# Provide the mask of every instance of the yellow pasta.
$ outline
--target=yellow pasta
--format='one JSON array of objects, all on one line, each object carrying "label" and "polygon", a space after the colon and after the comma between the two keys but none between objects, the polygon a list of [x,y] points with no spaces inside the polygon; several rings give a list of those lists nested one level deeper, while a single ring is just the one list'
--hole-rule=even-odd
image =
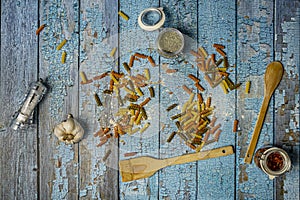
[{"label": "yellow pasta", "polygon": [[208,57],[208,53],[206,51],[203,47],[199,47],[200,52],[203,54],[204,58]]},{"label": "yellow pasta", "polygon": [[84,72],[82,71],[80,72],[80,76],[81,78],[83,83],[86,83],[87,82],[87,78]]},{"label": "yellow pasta", "polygon": [[144,95],[141,89],[139,88],[141,87],[135,87],[135,90],[139,96],[143,96]]},{"label": "yellow pasta", "polygon": [[145,70],[144,68],[144,73],[147,80],[149,81],[150,79],[150,73],[148,68],[146,68]]},{"label": "yellow pasta", "polygon": [[141,128],[139,132],[142,133],[147,130],[147,129],[150,125],[149,121],[148,123],[145,124],[143,128]]},{"label": "yellow pasta", "polygon": [[193,101],[195,96],[195,93],[191,93],[189,98],[188,102],[190,105]]},{"label": "yellow pasta", "polygon": [[222,80],[221,84],[220,84],[223,90],[224,94],[228,94],[228,90],[225,85],[223,81]]},{"label": "yellow pasta", "polygon": [[249,94],[251,85],[251,83],[252,82],[248,81],[246,83],[245,89],[245,93],[248,94]]},{"label": "yellow pasta", "polygon": [[66,52],[64,51],[62,52],[61,63],[64,64],[66,60]]},{"label": "yellow pasta", "polygon": [[118,12],[119,16],[121,16],[124,20],[128,21],[129,19],[129,18],[124,12],[120,11]]},{"label": "yellow pasta", "polygon": [[67,40],[65,39],[57,46],[56,50],[59,50],[66,44]]},{"label": "yellow pasta", "polygon": [[118,84],[119,83],[115,76],[114,77],[113,73],[110,73],[110,76],[112,80],[113,80],[115,84]]},{"label": "yellow pasta", "polygon": [[115,46],[111,51],[110,54],[111,57],[114,57],[114,55],[117,49]]}]

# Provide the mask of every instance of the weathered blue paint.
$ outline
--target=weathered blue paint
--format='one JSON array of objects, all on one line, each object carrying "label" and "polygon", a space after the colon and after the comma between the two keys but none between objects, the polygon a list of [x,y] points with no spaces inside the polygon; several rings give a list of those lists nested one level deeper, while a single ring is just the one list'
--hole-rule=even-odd
[{"label": "weathered blue paint", "polygon": [[[232,67],[235,63],[236,57],[236,51],[235,47],[236,41],[236,26],[235,22],[236,18],[235,14],[236,6],[234,1],[198,1],[198,44],[206,49],[209,54],[216,53],[216,60],[222,57],[214,50],[213,45],[214,43],[221,44],[225,46],[224,50],[227,55],[229,63]],[[235,160],[235,156],[230,156],[208,160],[203,162],[199,162],[198,167],[198,199],[233,199],[235,195],[234,187],[235,189],[235,171],[234,166]],[[218,119],[216,124],[221,123],[221,128],[222,132],[218,143],[214,144],[211,148],[229,145],[235,145],[235,135],[232,131],[233,122],[236,117],[235,108],[235,95],[236,91],[231,91],[225,95],[220,86],[213,89],[209,87],[207,92],[212,94],[212,103],[216,108],[214,115]],[[235,68],[231,67],[230,70],[230,79],[235,82],[236,81]],[[200,76],[204,77],[201,71]],[[235,151],[239,151],[236,148]]]},{"label": "weathered blue paint", "polygon": [[[40,34],[41,46],[40,53],[41,61],[40,74],[45,80],[50,89],[45,104],[41,109],[41,113],[45,112],[41,118],[49,120],[47,124],[41,124],[40,129],[48,134],[41,135],[40,145],[44,148],[47,147],[47,149],[40,149],[41,154],[48,153],[49,150],[54,152],[52,158],[46,160],[45,155],[41,155],[41,163],[46,163],[45,168],[40,170],[40,180],[48,182],[48,187],[42,185],[40,197],[46,197],[54,199],[69,198],[76,197],[78,181],[77,149],[76,145],[70,146],[58,143],[57,139],[52,133],[54,126],[64,119],[68,113],[72,113],[77,118],[77,114],[78,106],[76,98],[77,94],[77,69],[77,61],[79,41],[78,40],[78,1],[66,2],[59,0],[54,1],[41,1],[40,5],[41,9],[41,24],[46,24],[45,28]],[[61,56],[63,51],[67,51],[66,64],[61,64]],[[64,38],[68,42],[63,46],[61,50],[56,50],[56,48]]]},{"label": "weathered blue paint", "polygon": [[[255,2],[249,7],[249,2],[245,1],[240,1],[237,7],[237,80],[244,82],[248,80],[262,88],[264,84],[264,75],[267,64],[273,60],[272,50],[273,48],[273,2],[267,1],[259,1]],[[249,97],[243,94],[243,90],[238,91],[237,111],[237,115],[240,120],[241,127],[243,127],[242,131],[238,134],[237,141],[238,148],[236,158],[237,165],[236,170],[236,184],[237,198],[241,199],[248,198],[252,198],[273,199],[273,181],[269,180],[267,176],[262,173],[260,169],[255,166],[254,161],[250,166],[244,163],[244,157],[251,138],[261,104],[261,102],[263,95],[263,90],[255,90],[253,89],[251,93],[255,93]],[[257,146],[259,148],[268,144],[272,144],[273,134],[272,106],[268,111],[260,136]],[[247,105],[247,102],[257,102],[253,104]],[[252,80],[254,75],[259,77]],[[249,100],[253,98],[255,100]]]},{"label": "weathered blue paint", "polygon": [[275,59],[280,60],[283,64],[285,69],[285,73],[277,91],[275,93],[275,139],[275,144],[281,147],[287,151],[291,158],[293,166],[292,170],[282,177],[278,178],[275,185],[276,189],[276,197],[284,199],[299,199],[299,195],[297,189],[292,188],[296,185],[299,186],[299,140],[300,132],[299,125],[300,113],[299,84],[300,80],[299,78],[300,66],[299,68],[300,60],[300,52],[299,48],[300,42],[299,34],[300,30],[300,1],[288,1],[286,5],[284,2],[276,1],[276,8],[279,10],[276,13],[276,28],[275,32],[276,36],[275,51]]},{"label": "weathered blue paint", "polygon": [[[202,199],[299,199],[299,34],[300,14],[298,1],[239,1],[235,2],[214,0],[209,2],[199,1],[160,0],[134,1],[86,0],[76,1],[51,0],[40,2],[40,24],[48,24],[40,35],[40,67],[35,71],[36,50],[33,46],[37,40],[34,32],[38,24],[34,19],[28,21],[26,14],[31,9],[22,9],[28,1],[1,5],[1,93],[1,105],[16,105],[17,101],[32,78],[39,74],[41,78],[46,78],[51,90],[45,101],[40,104],[38,138],[30,134],[36,130],[34,125],[23,137],[10,139],[10,134],[5,127],[12,106],[4,109],[4,118],[0,120],[0,126],[3,142],[13,155],[7,160],[8,156],[1,156],[1,177],[4,181],[15,180],[2,187],[1,194],[5,198],[102,199]],[[126,183],[122,183],[118,173],[118,159],[126,159],[124,153],[135,151],[139,153],[135,156],[147,155],[163,158],[180,155],[192,151],[176,136],[170,144],[166,143],[167,136],[176,128],[170,120],[171,116],[179,111],[180,106],[168,113],[163,110],[172,103],[181,103],[188,98],[181,88],[181,84],[189,85],[190,81],[186,76],[197,71],[192,58],[183,56],[189,63],[181,62],[182,57],[172,60],[161,58],[155,53],[155,40],[159,31],[149,32],[141,30],[137,23],[137,17],[144,8],[163,6],[167,18],[165,26],[177,28],[189,37],[193,50],[198,46],[204,46],[209,53],[213,53],[212,43],[225,44],[230,64],[237,64],[230,74],[232,79],[242,83],[250,79],[252,83],[250,94],[244,94],[244,84],[237,90],[224,95],[220,87],[211,90],[203,79],[203,74],[199,72],[199,78],[207,90],[203,97],[212,96],[212,103],[216,106],[215,115],[223,130],[219,142],[205,148],[236,144],[236,155],[165,168],[150,178]],[[151,125],[144,134],[124,135],[118,140],[112,139],[107,145],[97,148],[100,138],[94,138],[93,133],[101,126],[108,125],[112,114],[117,108],[109,96],[100,95],[105,105],[97,108],[92,95],[96,91],[99,95],[107,86],[109,78],[78,87],[78,71],[84,71],[89,79],[112,69],[124,72],[122,65],[135,52],[151,55],[159,66],[153,68],[145,61],[137,62],[132,73],[141,73],[145,67],[149,68],[156,95],[146,107]],[[258,147],[273,143],[287,150],[293,160],[293,170],[273,182],[253,164],[247,165],[243,163],[243,158],[252,133],[263,97],[263,75],[267,64],[274,59],[282,61],[286,71],[282,81],[272,100],[260,138]],[[51,133],[53,126],[63,119],[68,112],[75,114],[84,127],[86,134],[80,144],[71,146],[59,143]],[[61,51],[57,51],[56,46],[65,38],[69,41],[63,48],[67,53],[67,61],[64,65],[60,63]],[[15,15],[7,13],[7,7],[16,8],[16,12],[26,16],[23,20],[17,20]],[[232,125],[235,118],[240,120],[239,133],[232,133]],[[117,15],[117,10],[121,10],[131,18],[127,21]],[[168,74],[164,71],[166,67],[180,70],[173,74]],[[119,47],[113,59],[108,55],[113,47]],[[101,160],[109,149],[113,151],[105,163]],[[19,186],[24,182],[29,190],[21,191]],[[18,178],[5,177],[7,172]],[[40,183],[33,183],[38,177]],[[39,146],[37,150],[30,146]],[[31,61],[28,69],[27,60]],[[39,157],[35,163],[35,155]],[[40,184],[38,192],[36,184]],[[37,8],[31,8],[35,13]],[[8,55],[9,50],[13,56]],[[24,55],[30,55],[27,59]]]},{"label": "weathered blue paint", "polygon": [[[119,31],[120,67],[120,71],[126,73],[122,65],[123,62],[129,62],[130,56],[136,52],[142,53],[146,55],[151,55],[157,65],[160,62],[155,51],[153,51],[157,31],[149,32],[144,31],[138,26],[137,19],[140,13],[145,9],[151,7],[158,7],[159,3],[157,0],[143,1],[142,3],[135,1],[120,0],[120,5],[119,9],[129,16],[128,22],[119,16]],[[128,159],[124,157],[124,153],[131,152],[138,152],[137,156],[146,155],[150,155],[154,157],[159,157],[159,130],[159,110],[157,109],[159,100],[159,86],[155,84],[151,84],[154,88],[155,92],[155,96],[145,107],[148,117],[148,122],[150,122],[150,127],[145,132],[141,134],[138,132],[131,136],[127,135],[122,136],[120,139],[125,141],[125,146],[121,141],[119,144],[120,160]],[[159,183],[158,182],[158,174],[156,174],[149,178],[135,181],[127,183],[123,183],[120,177],[120,199],[157,199]],[[144,68],[149,68],[152,82],[158,82],[159,78],[159,66],[153,67],[145,60],[141,60],[141,62],[135,61],[132,70],[132,74],[143,73]],[[141,99],[149,97],[149,93],[147,87],[142,88],[144,95]]]}]

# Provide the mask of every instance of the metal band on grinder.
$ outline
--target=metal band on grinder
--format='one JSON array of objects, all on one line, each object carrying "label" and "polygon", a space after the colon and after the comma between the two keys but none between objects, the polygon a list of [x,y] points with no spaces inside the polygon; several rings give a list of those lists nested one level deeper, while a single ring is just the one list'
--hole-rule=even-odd
[{"label": "metal band on grinder", "polygon": [[[158,8],[150,8],[146,9],[140,13],[140,14],[138,18],[138,23],[140,27],[144,30],[149,31],[153,31],[159,29],[164,24],[165,20],[165,14],[162,7]],[[157,23],[153,25],[145,24],[142,19],[143,16],[145,16],[145,14],[149,12],[154,12],[152,11],[159,13],[160,17],[160,19]]]}]

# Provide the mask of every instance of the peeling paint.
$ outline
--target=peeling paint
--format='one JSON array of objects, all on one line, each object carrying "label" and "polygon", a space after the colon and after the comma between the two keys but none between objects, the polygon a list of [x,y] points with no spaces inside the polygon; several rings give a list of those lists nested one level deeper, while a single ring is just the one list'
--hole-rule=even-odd
[{"label": "peeling paint", "polygon": [[[64,103],[64,99],[67,94],[67,89],[65,88],[71,87],[75,84],[70,74],[70,64],[61,64],[61,55],[62,51],[66,51],[67,53],[66,63],[73,63],[74,59],[77,55],[78,41],[78,37],[77,33],[73,32],[69,32],[69,23],[67,14],[65,9],[60,9],[64,7],[62,0],[50,1],[52,2],[42,1],[48,5],[43,5],[43,14],[42,19],[43,23],[47,25],[43,31],[41,35],[43,42],[41,49],[41,55],[45,61],[49,63],[48,74],[46,81],[51,88],[49,93],[50,99],[50,103],[49,112],[51,117],[58,120]],[[64,39],[67,39],[67,43],[63,47],[61,51],[56,50],[57,45]],[[78,10],[78,5],[74,2],[74,8]],[[76,17],[74,22],[76,25]]]},{"label": "peeling paint", "polygon": [[67,145],[63,143],[59,143],[61,144],[56,147],[56,151],[53,157],[54,160],[60,159],[62,163],[60,167],[55,168],[55,178],[52,182],[52,191],[51,198],[54,199],[61,199],[65,198],[69,191],[69,181],[67,173],[68,162],[69,164],[74,158],[74,152],[72,146],[73,145]]}]

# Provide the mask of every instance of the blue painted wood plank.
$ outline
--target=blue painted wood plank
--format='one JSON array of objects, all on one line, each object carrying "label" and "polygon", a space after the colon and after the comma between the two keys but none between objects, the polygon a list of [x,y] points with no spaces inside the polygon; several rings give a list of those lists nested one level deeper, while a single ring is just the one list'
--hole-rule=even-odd
[{"label": "blue painted wood plank", "polygon": [[[155,92],[155,97],[151,99],[149,103],[145,107],[149,119],[142,123],[143,124],[150,122],[150,127],[145,132],[141,134],[138,132],[132,135],[127,134],[120,137],[119,150],[119,160],[128,159],[123,153],[134,152],[138,152],[136,156],[147,155],[158,157],[159,141],[159,123],[158,119],[159,113],[158,106],[159,88],[157,83],[159,79],[159,67],[153,67],[144,59],[140,59],[140,61],[135,61],[131,71],[131,75],[143,74],[144,69],[146,68],[150,69],[151,83],[146,87],[141,88],[144,94],[138,101],[139,104],[146,98],[150,96],[147,87],[152,86]],[[122,65],[123,62],[129,62],[130,56],[137,52],[147,55],[151,55],[155,62],[158,63],[158,55],[153,51],[155,44],[155,39],[158,32],[146,32],[139,27],[137,21],[139,14],[145,9],[151,7],[158,7],[159,3],[157,0],[143,1],[142,3],[134,0],[120,0],[120,10],[125,13],[129,18],[128,22],[121,17],[119,17],[119,27],[120,71],[126,73]],[[120,199],[157,199],[159,183],[158,182],[158,175],[156,174],[149,178],[124,183],[120,180]],[[122,94],[125,94],[122,89]],[[143,127],[141,126],[133,126],[136,127]]]},{"label": "blue painted wood plank", "polygon": [[[273,13],[273,2],[267,1],[240,1],[237,7],[237,80],[243,83],[250,80],[252,85],[250,94],[245,94],[244,88],[238,91],[237,98],[237,116],[240,120],[241,131],[237,134],[237,163],[236,170],[237,198],[242,199],[246,198],[273,199],[274,190],[273,185],[273,181],[269,180],[268,176],[261,171],[253,162],[249,165],[244,163],[244,157],[251,138],[263,97],[264,74],[266,67],[274,58],[272,53],[273,49],[273,28],[274,24]],[[272,103],[271,103],[263,126],[257,146],[257,149],[269,144],[273,144],[273,126]]]},{"label": "blue painted wood plank", "polygon": [[[62,198],[74,199],[78,199],[78,145],[66,145],[60,142],[53,133],[54,126],[66,118],[68,113],[72,113],[74,117],[78,119],[78,48],[79,42],[78,38],[79,6],[78,1],[64,1],[58,0],[54,1],[40,1],[40,17],[39,15],[40,24],[46,24],[45,28],[40,34],[39,39],[39,60],[40,64],[39,69],[39,73],[40,77],[45,79],[49,88],[49,92],[40,108],[39,123],[39,136],[40,140],[39,147],[39,158],[40,166],[39,170],[40,176],[39,197],[50,199],[64,199]],[[67,55],[65,64],[61,64],[61,59],[62,51],[66,51]],[[65,38],[68,42],[63,46],[61,50],[56,50],[56,48]]]},{"label": "blue painted wood plank", "polygon": [[[100,138],[93,135],[103,127],[112,127],[110,123],[111,117],[113,115],[111,95],[104,95],[103,91],[109,87],[109,77],[99,80],[93,80],[93,78],[111,70],[118,71],[117,61],[118,49],[113,57],[110,56],[110,52],[113,48],[118,47],[118,37],[117,32],[118,28],[117,24],[118,20],[117,14],[118,10],[118,1],[106,1],[96,0],[94,1],[81,1],[80,32],[80,66],[79,71],[85,72],[88,79],[94,81],[89,84],[81,84],[79,92],[80,94],[80,116],[83,122],[86,133],[85,139],[81,142],[79,147],[80,161],[80,187],[79,196],[83,199],[117,199],[119,195],[118,192],[118,140],[112,137],[108,143],[100,147],[96,147],[100,142]],[[104,106],[98,107],[94,98],[94,93],[98,94]],[[108,150],[111,152],[105,161],[102,160]]]},{"label": "blue painted wood plank", "polygon": [[[216,60],[222,57],[213,47],[214,43],[224,45],[228,60],[230,65],[233,66],[236,61],[236,26],[235,22],[236,18],[236,6],[234,1],[199,1],[198,6],[198,40],[199,46],[203,46],[210,54],[216,54]],[[200,199],[231,199],[235,198],[235,170],[234,165],[236,156],[232,155],[231,156],[214,159],[199,163],[198,168],[198,195]],[[231,91],[227,94],[225,94],[220,86],[213,89],[209,87],[209,91],[212,95],[212,104],[216,107],[214,114],[217,119],[216,124],[220,123],[222,132],[218,142],[209,148],[231,145],[235,146],[235,133],[232,132],[233,122],[236,117],[235,114],[236,91]],[[228,70],[230,74],[229,77],[235,83],[235,68],[231,67]],[[200,76],[204,76],[201,71]]]},{"label": "blue painted wood plank", "polygon": [[[188,58],[189,49],[195,49],[197,44],[197,1],[191,1],[164,0],[160,3],[166,14],[166,22],[164,26],[166,28],[176,28],[184,34],[186,45],[185,52],[177,58],[168,59],[163,57],[160,58],[160,75],[161,79],[160,94],[160,122],[161,126],[160,139],[160,158],[167,158],[177,156],[191,152],[193,152],[177,134],[170,143],[166,142],[171,133],[178,130],[173,119],[172,121],[170,117],[179,113],[180,113],[185,102],[189,99],[189,95],[183,90],[182,86],[185,85],[190,88],[193,88],[193,92],[196,93],[197,91],[193,85],[193,81],[187,77],[189,73],[197,76],[197,71]],[[193,162],[180,165],[171,166],[161,170],[159,174],[159,181],[160,185],[159,192],[159,197],[162,199],[197,199],[197,182],[196,178],[197,162]],[[169,112],[166,112],[166,108],[175,103],[179,104],[177,107]],[[174,69],[178,72],[168,74],[167,69]],[[186,43],[190,40],[190,44]]]},{"label": "blue painted wood plank", "polygon": [[299,131],[299,83],[300,55],[299,44],[300,40],[299,36],[300,28],[300,1],[276,1],[275,8],[276,17],[275,20],[276,28],[274,33],[276,37],[275,50],[275,60],[281,61],[284,67],[285,71],[283,78],[275,94],[275,104],[274,108],[275,112],[275,145],[285,149],[288,153],[292,161],[293,167],[291,171],[280,177],[276,178],[275,186],[276,188],[276,198],[281,199],[299,199]]},{"label": "blue painted wood plank", "polygon": [[[10,127],[11,117],[20,107],[29,89],[29,84],[38,79],[38,71],[37,69],[38,63],[36,58],[38,54],[37,47],[38,41],[35,35],[35,29],[37,28],[38,4],[36,1],[1,1],[1,47],[0,60],[1,64],[0,71],[0,104],[1,108],[0,121],[0,180],[0,199],[36,199],[38,192],[38,163],[37,152],[38,148],[37,127],[36,121],[28,129],[13,131]],[[35,120],[37,115],[35,114]]]}]

